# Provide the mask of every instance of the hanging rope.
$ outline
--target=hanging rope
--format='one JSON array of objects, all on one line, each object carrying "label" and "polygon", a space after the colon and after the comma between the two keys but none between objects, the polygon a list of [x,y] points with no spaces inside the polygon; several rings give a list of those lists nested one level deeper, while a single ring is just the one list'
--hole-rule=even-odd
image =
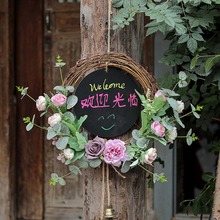
[{"label": "hanging rope", "polygon": [[101,206],[101,215],[100,219],[102,220],[104,216],[104,204],[105,190],[105,164],[103,161],[102,168],[102,191]]}]

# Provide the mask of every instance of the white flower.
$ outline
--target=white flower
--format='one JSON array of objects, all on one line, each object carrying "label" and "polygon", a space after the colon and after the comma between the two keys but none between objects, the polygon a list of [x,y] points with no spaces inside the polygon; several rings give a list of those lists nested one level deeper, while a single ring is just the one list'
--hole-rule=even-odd
[{"label": "white flower", "polygon": [[182,113],[182,112],[184,109],[184,103],[181,101],[177,101],[178,107],[177,106],[177,111],[178,113]]},{"label": "white flower", "polygon": [[156,148],[152,148],[148,149],[144,157],[146,163],[150,163],[150,165],[153,161],[154,163],[154,161],[157,157],[157,155]]},{"label": "white flower", "polygon": [[64,148],[64,152],[63,150],[65,158],[70,160],[74,157],[74,153],[73,150],[69,149],[71,148],[66,148],[65,150]]},{"label": "white flower", "polygon": [[39,96],[37,100],[36,101],[36,107],[38,110],[39,111],[44,111],[46,108],[46,100],[44,96]]},{"label": "white flower", "polygon": [[60,122],[61,120],[61,114],[60,113],[56,113],[54,114],[48,118],[48,124],[52,127],[56,124]]},{"label": "white flower", "polygon": [[173,127],[173,130],[168,130],[168,142],[173,143],[174,139],[175,140],[177,136],[177,128],[175,127]]}]

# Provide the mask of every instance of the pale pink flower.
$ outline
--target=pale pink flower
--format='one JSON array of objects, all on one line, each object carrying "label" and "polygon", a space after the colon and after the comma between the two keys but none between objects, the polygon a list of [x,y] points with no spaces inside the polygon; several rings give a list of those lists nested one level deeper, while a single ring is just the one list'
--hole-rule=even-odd
[{"label": "pale pink flower", "polygon": [[60,162],[65,163],[66,160],[63,153],[61,153],[57,156],[57,160],[62,161]]},{"label": "pale pink flower", "polygon": [[164,103],[167,99],[165,95],[159,90],[156,92],[154,97],[156,98],[160,96],[162,96],[164,101]]},{"label": "pale pink flower", "polygon": [[36,101],[36,107],[38,110],[39,111],[45,111],[46,107],[46,100],[44,96],[39,96],[37,100]]},{"label": "pale pink flower", "polygon": [[152,130],[155,134],[156,135],[160,137],[164,137],[165,135],[165,127],[161,124],[158,122],[156,121],[151,124],[151,128]]},{"label": "pale pink flower", "polygon": [[177,128],[175,127],[174,126],[173,130],[168,130],[168,142],[173,143],[174,139],[175,140],[177,136]]},{"label": "pale pink flower", "polygon": [[152,148],[148,149],[144,157],[146,163],[150,163],[150,165],[153,161],[154,163],[154,161],[157,157],[157,153],[156,148]]},{"label": "pale pink flower", "polygon": [[68,98],[64,95],[60,93],[57,94],[52,97],[51,98],[52,103],[53,101],[54,106],[58,107],[64,105],[66,103],[67,99]]},{"label": "pale pink flower", "polygon": [[115,166],[120,166],[121,164],[121,162],[125,161],[127,158],[127,156],[125,144],[124,142],[118,139],[111,140],[111,139],[106,142],[104,151],[103,152],[104,160],[107,164],[111,164]]},{"label": "pale pink flower", "polygon": [[60,122],[61,120],[61,114],[60,113],[56,113],[54,114],[48,118],[48,124],[52,127],[56,124]]},{"label": "pale pink flower", "polygon": [[182,113],[184,109],[184,103],[181,101],[177,101],[178,107],[177,106],[177,111],[178,113]]}]

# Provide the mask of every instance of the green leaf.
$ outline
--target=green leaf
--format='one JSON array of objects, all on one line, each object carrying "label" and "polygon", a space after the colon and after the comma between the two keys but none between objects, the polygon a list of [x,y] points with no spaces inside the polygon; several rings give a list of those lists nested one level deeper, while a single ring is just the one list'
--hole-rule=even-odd
[{"label": "green leaf", "polygon": [[73,91],[74,93],[74,87],[72,86],[66,86],[66,90],[67,90],[72,93]]},{"label": "green leaf", "polygon": [[205,63],[205,72],[209,72],[213,66],[215,63],[216,65],[217,60],[218,62],[220,58],[220,56],[216,56],[218,55],[214,56],[213,56],[207,59]]},{"label": "green leaf", "polygon": [[52,89],[54,90],[59,91],[66,91],[66,89],[62,86],[56,86]]},{"label": "green leaf", "polygon": [[192,38],[188,38],[190,39],[187,41],[187,47],[190,51],[190,52],[194,53],[197,49],[198,48],[198,44],[196,40]]},{"label": "green leaf", "polygon": [[138,159],[134,161],[130,164],[130,167],[134,167],[138,165],[139,161]]},{"label": "green leaf", "polygon": [[130,169],[131,161],[127,161],[123,162],[121,169],[121,173],[125,173],[129,171]]},{"label": "green leaf", "polygon": [[198,58],[200,57],[196,56],[192,58],[190,65],[190,69],[196,68],[195,67],[198,61]]},{"label": "green leaf", "polygon": [[74,162],[82,158],[85,154],[85,152],[83,151],[76,151],[74,155],[74,158],[70,161],[73,162]]},{"label": "green leaf", "polygon": [[167,100],[170,105],[173,109],[175,111],[177,111],[178,107],[178,104],[176,100],[172,98],[167,98]]},{"label": "green leaf", "polygon": [[80,174],[81,176],[82,174],[80,170],[77,166],[73,165],[69,166],[69,168],[70,172],[76,175]]},{"label": "green leaf", "polygon": [[136,140],[140,138],[142,134],[140,130],[135,129],[133,130],[132,131],[132,137]]},{"label": "green leaf", "polygon": [[65,182],[64,178],[60,177],[58,179],[59,184],[63,186],[66,185],[66,180]]},{"label": "green leaf", "polygon": [[179,75],[179,79],[182,80],[186,80],[187,78],[187,76],[185,72],[184,71],[180,71],[178,75]]},{"label": "green leaf", "polygon": [[124,0],[113,0],[112,2],[112,6],[116,8],[118,8],[122,6],[124,2]]},{"label": "green leaf", "polygon": [[83,136],[84,135],[78,132],[76,132],[77,143],[79,144],[79,149],[82,149],[80,150],[84,149],[84,147],[87,142],[86,138]]},{"label": "green leaf", "polygon": [[76,127],[78,131],[81,127],[83,123],[87,118],[89,116],[85,115],[83,116],[82,116],[78,119],[76,124],[77,126]]},{"label": "green leaf", "polygon": [[73,107],[77,104],[78,100],[77,96],[73,95],[72,95],[68,97],[67,100],[67,109],[71,109]]},{"label": "green leaf", "polygon": [[51,178],[55,180],[57,182],[59,177],[58,174],[54,173],[52,173],[51,176]]},{"label": "green leaf", "polygon": [[26,131],[30,131],[34,126],[35,125],[31,122],[27,124],[26,127]]},{"label": "green leaf", "polygon": [[79,159],[78,158],[77,162],[79,166],[80,167],[85,169],[89,167],[89,163],[87,159],[84,157],[83,157]]},{"label": "green leaf", "polygon": [[50,140],[54,138],[57,134],[58,133],[54,130],[50,128],[49,127],[47,134],[47,138],[46,136],[47,140]]},{"label": "green leaf", "polygon": [[187,86],[188,85],[187,81],[183,80],[180,80],[178,83],[179,88],[183,88]]},{"label": "green leaf", "polygon": [[96,168],[100,166],[102,162],[100,159],[92,159],[94,160],[89,160],[89,166],[93,168]]},{"label": "green leaf", "polygon": [[189,34],[183,34],[183,35],[179,37],[178,42],[179,44],[187,42],[189,39]]},{"label": "green leaf", "polygon": [[138,141],[136,143],[139,148],[143,148],[146,147],[148,142],[146,138],[143,137],[136,140]]},{"label": "green leaf", "polygon": [[55,147],[56,145],[57,149],[61,150],[65,149],[68,143],[69,137],[60,137],[56,142]]}]

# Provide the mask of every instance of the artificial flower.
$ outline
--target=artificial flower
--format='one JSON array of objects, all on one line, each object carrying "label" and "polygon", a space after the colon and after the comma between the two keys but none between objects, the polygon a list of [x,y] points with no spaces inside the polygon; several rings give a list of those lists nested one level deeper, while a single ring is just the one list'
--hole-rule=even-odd
[{"label": "artificial flower", "polygon": [[59,113],[54,113],[53,115],[48,118],[48,124],[52,127],[56,124],[60,122],[61,120],[61,114]]},{"label": "artificial flower", "polygon": [[167,134],[168,138],[168,142],[173,143],[174,139],[175,140],[177,136],[177,128],[175,127],[174,126],[172,130],[168,130],[168,136]]},{"label": "artificial flower", "polygon": [[159,90],[155,93],[155,97],[154,95],[155,98],[162,96],[164,101],[164,103],[167,99],[165,95]]},{"label": "artificial flower", "polygon": [[144,157],[146,163],[147,163],[151,164],[153,161],[154,163],[154,161],[157,157],[157,153],[156,148],[152,148],[148,149]]},{"label": "artificial flower", "polygon": [[177,111],[178,113],[182,113],[184,109],[184,103],[181,101],[177,101],[178,107],[177,106]]},{"label": "artificial flower", "polygon": [[67,99],[68,98],[64,95],[60,93],[57,94],[51,97],[51,100],[54,105],[54,106],[58,107],[64,105],[66,103]]},{"label": "artificial flower", "polygon": [[102,138],[96,137],[92,140],[89,140],[87,144],[85,146],[85,150],[87,159],[94,159],[99,158],[102,154],[104,150],[105,144],[105,140]]},{"label": "artificial flower", "polygon": [[111,164],[115,166],[120,166],[121,164],[121,162],[125,161],[127,159],[127,155],[126,150],[125,143],[119,139],[117,139],[111,140],[111,139],[106,142],[104,151],[103,152],[104,160],[107,164]]},{"label": "artificial flower", "polygon": [[64,152],[63,150],[65,158],[70,160],[73,159],[74,155],[74,151],[72,149],[68,148],[66,148],[65,150],[64,148]]},{"label": "artificial flower", "polygon": [[36,107],[38,110],[39,111],[45,111],[46,107],[46,100],[44,96],[39,96],[37,100],[36,101]]},{"label": "artificial flower", "polygon": [[156,135],[159,137],[164,137],[165,135],[165,127],[161,124],[158,122],[156,121],[151,124],[151,129],[155,134]]}]

